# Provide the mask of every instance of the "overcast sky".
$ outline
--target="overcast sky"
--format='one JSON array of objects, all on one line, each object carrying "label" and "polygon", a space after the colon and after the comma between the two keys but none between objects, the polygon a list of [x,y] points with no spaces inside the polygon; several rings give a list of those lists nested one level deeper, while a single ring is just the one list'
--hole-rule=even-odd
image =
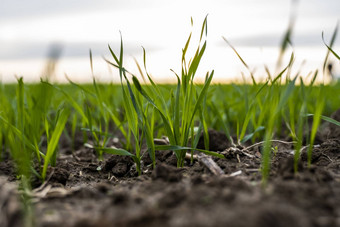
[{"label": "overcast sky", "polygon": [[[136,56],[141,55],[141,45],[151,54],[163,52],[160,56],[175,56],[174,49],[180,51],[189,33],[192,29],[199,32],[204,17],[208,14],[208,48],[225,48],[226,46],[221,37],[224,36],[238,48],[257,48],[278,47],[282,37],[289,23],[289,17],[293,10],[292,1],[284,0],[213,0],[209,1],[197,0],[86,0],[32,0],[28,1],[10,0],[1,0],[0,15],[0,73],[4,78],[11,74],[25,74],[27,70],[20,71],[20,66],[11,71],[9,61],[15,65],[14,61],[41,59],[47,56],[49,47],[53,44],[59,44],[62,48],[62,59],[87,57],[89,48],[93,51],[94,55],[99,57],[108,54],[107,46],[108,42],[117,50],[120,37],[119,30],[122,34],[127,55]],[[326,40],[329,40],[337,22],[340,18],[340,0],[299,0],[295,8],[297,17],[293,35],[293,45],[297,47],[305,47],[319,49],[324,47],[321,38],[321,32],[324,31]],[[175,62],[171,59],[162,59],[170,65],[163,65],[168,72]],[[68,67],[60,65],[60,71],[69,71]],[[190,24],[190,17],[194,18],[194,28]],[[23,63],[22,69],[26,68]],[[253,58],[250,53],[249,58]],[[224,56],[214,56],[219,58]]]}]

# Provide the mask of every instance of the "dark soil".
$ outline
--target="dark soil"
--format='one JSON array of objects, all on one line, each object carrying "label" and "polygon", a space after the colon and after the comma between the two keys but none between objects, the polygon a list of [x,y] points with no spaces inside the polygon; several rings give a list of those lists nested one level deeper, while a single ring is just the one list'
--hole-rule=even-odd
[{"label": "dark soil", "polygon": [[[222,152],[227,159],[212,158],[225,173],[219,176],[213,175],[201,162],[195,161],[191,166],[189,160],[185,168],[176,168],[176,159],[172,151],[161,151],[157,153],[157,164],[155,169],[151,169],[151,160],[146,155],[143,159],[143,175],[138,177],[133,161],[129,157],[104,155],[104,161],[98,161],[93,150],[80,146],[73,155],[67,145],[61,150],[56,167],[49,170],[47,184],[41,185],[36,181],[32,195],[32,202],[36,226],[189,226],[223,226],[266,227],[281,226],[285,227],[318,226],[340,226],[340,136],[339,129],[329,124],[324,124],[320,133],[320,144],[313,147],[312,166],[307,168],[307,149],[303,149],[298,167],[300,172],[294,174],[293,145],[274,141],[273,145],[279,148],[273,153],[272,166],[267,187],[262,187],[260,170],[261,158],[261,144],[243,152],[238,149],[228,149],[230,145],[224,133],[209,130],[211,150]],[[11,161],[7,159],[0,163],[0,226],[23,226],[25,213],[20,202],[15,175]],[[331,117],[339,120],[340,110]],[[200,141],[199,146],[204,147],[204,142]]]}]

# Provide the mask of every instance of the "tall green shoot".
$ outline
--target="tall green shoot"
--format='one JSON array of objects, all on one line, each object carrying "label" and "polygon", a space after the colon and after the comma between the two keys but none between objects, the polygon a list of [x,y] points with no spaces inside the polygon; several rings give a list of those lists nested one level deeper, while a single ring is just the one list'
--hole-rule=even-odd
[{"label": "tall green shoot", "polygon": [[327,48],[328,49],[324,60],[323,68],[323,72],[325,75],[325,72],[328,62],[330,51],[339,61],[340,59],[339,55],[335,52],[334,51],[332,48],[335,42],[338,31],[338,23],[335,28],[329,45],[327,45],[324,39],[324,34],[322,31],[322,40],[324,44]]},{"label": "tall green shoot", "polygon": [[313,117],[313,122],[310,135],[310,144],[308,148],[307,155],[307,159],[308,165],[310,168],[312,160],[312,155],[313,147],[316,135],[320,122],[324,105],[325,99],[324,101],[323,90],[324,86],[322,85],[321,84],[318,97],[316,103],[315,111]]},{"label": "tall green shoot", "polygon": [[53,132],[48,142],[43,168],[42,173],[42,177],[43,181],[45,180],[47,171],[47,168],[51,161],[53,161],[53,156],[57,155],[56,154],[56,150],[58,145],[59,139],[67,121],[68,120],[69,112],[67,109],[62,109],[64,110],[61,110],[57,119],[57,122]]},{"label": "tall green shoot", "polygon": [[[304,127],[307,125],[305,121],[305,117],[307,109],[307,102],[306,89],[303,81],[301,77],[300,80],[300,94],[299,94],[302,98],[302,104],[298,113],[297,120],[297,126],[294,120],[291,120],[291,129],[293,133],[292,138],[293,136],[293,141],[295,141],[294,163],[294,173],[298,173],[298,165],[300,158],[300,152],[302,147],[303,139],[303,135]],[[290,111],[294,111],[295,109],[292,110],[293,107],[290,103]],[[294,117],[295,119],[295,115],[290,114],[290,118]],[[294,99],[290,99],[291,103]],[[296,129],[295,130],[295,125],[296,125]]]},{"label": "tall green shoot", "polygon": [[[145,135],[148,150],[150,155],[153,162],[153,166],[155,166],[155,152],[153,138],[153,131],[152,133],[153,126],[150,125],[147,113],[143,111],[142,105],[142,101],[138,91],[143,95],[142,88],[137,79],[133,74],[132,78],[134,86],[133,88],[126,74],[128,72],[123,66],[123,42],[121,37],[120,54],[118,58],[109,45],[109,49],[115,61],[115,64],[107,60],[106,61],[113,66],[119,69],[120,78],[123,97],[123,104],[125,111],[128,124],[134,138],[135,144],[135,154],[133,157],[136,164],[137,169],[139,176],[141,173],[141,167],[140,163],[141,157],[141,152],[142,142]],[[124,81],[126,84],[125,86]]]},{"label": "tall green shoot", "polygon": [[295,88],[295,82],[297,78],[296,77],[286,85],[284,90],[278,90],[275,88],[276,84],[272,84],[270,88],[271,89],[270,98],[268,104],[272,109],[268,123],[266,127],[265,136],[265,142],[262,157],[262,163],[261,167],[262,177],[262,181],[263,185],[266,185],[268,180],[270,170],[271,154],[271,141],[275,128],[275,124],[278,119],[280,113],[283,109],[287,102],[290,96],[292,95]]},{"label": "tall green shoot", "polygon": [[[136,130],[139,121],[144,127],[144,131],[149,149],[153,150],[151,139],[151,126],[145,115],[140,109],[139,102],[136,101],[138,96],[134,91],[125,73],[132,75],[133,86],[136,90],[152,107],[155,112],[161,117],[166,135],[169,139],[170,145],[174,149],[177,159],[178,168],[184,165],[184,160],[189,142],[189,138],[192,133],[194,120],[201,105],[206,95],[214,73],[207,73],[206,80],[201,89],[194,84],[194,77],[202,57],[206,48],[206,41],[201,47],[200,43],[193,57],[187,65],[186,54],[191,38],[191,33],[182,52],[182,64],[181,77],[176,74],[177,80],[177,85],[173,99],[174,108],[167,108],[163,96],[159,91],[158,85],[155,84],[145,69],[151,87],[145,88],[141,85],[137,78],[122,67],[122,52],[123,48],[121,42],[121,52],[119,60],[110,47],[111,54],[114,58],[116,63],[107,62],[119,69],[124,99],[124,105],[128,118],[128,123],[133,130],[133,134],[137,134]],[[207,33],[207,17],[203,23],[199,42],[201,43],[204,32]],[[144,65],[146,69],[145,51],[143,48],[144,54]],[[154,149],[165,149],[165,147],[157,146]],[[123,84],[123,78],[126,83],[127,91]],[[151,90],[155,92],[150,93]]]}]

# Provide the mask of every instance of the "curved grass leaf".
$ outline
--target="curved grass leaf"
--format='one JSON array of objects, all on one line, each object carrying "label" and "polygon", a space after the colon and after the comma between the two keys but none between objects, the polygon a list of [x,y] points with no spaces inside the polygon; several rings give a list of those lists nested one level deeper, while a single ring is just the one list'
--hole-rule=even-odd
[{"label": "curved grass leaf", "polygon": [[[335,120],[335,119],[325,116],[321,115],[320,117],[321,119],[326,121],[335,125],[340,126],[340,122]],[[305,116],[309,117],[310,116],[314,116],[314,114],[308,114]]]},{"label": "curved grass leaf", "polygon": [[163,121],[165,129],[168,135],[170,142],[171,143],[175,144],[176,142],[173,132],[169,123],[169,121],[164,114],[153,101],[150,96],[146,93],[140,84],[138,80],[134,75],[133,78],[133,82],[136,88],[142,95],[157,111],[160,115]]},{"label": "curved grass leaf", "polygon": [[130,156],[136,156],[126,150],[125,149],[117,148],[98,147],[94,147],[94,149],[102,151],[106,153],[115,155]]},{"label": "curved grass leaf", "polygon": [[86,124],[90,123],[89,122],[89,119],[87,117],[85,113],[78,103],[67,93],[62,89],[55,85],[49,83],[45,81],[41,82],[49,85],[62,93],[67,99],[71,104],[74,109],[81,115]]},{"label": "curved grass leaf", "polygon": [[324,34],[322,31],[322,40],[324,44],[328,49],[324,62],[323,67],[323,71],[325,71],[328,61],[330,51],[339,61],[340,59],[339,55],[334,52],[332,48],[336,39],[337,34],[338,30],[338,23],[335,28],[329,45],[327,45],[324,39]]},{"label": "curved grass leaf", "polygon": [[259,126],[254,132],[249,134],[245,136],[244,137],[241,141],[241,143],[244,143],[251,139],[254,135],[256,133],[265,129],[265,127],[263,126]]},{"label": "curved grass leaf", "polygon": [[[23,143],[31,149],[34,150],[36,150],[36,146],[30,142],[30,140],[16,127],[10,123],[10,122],[0,115],[0,119],[3,123],[7,124],[15,135],[22,140]],[[43,154],[40,151],[38,152],[41,154]]]},{"label": "curved grass leaf", "polygon": [[46,176],[47,168],[51,160],[52,156],[56,149],[62,132],[68,119],[68,117],[70,113],[68,110],[65,109],[60,112],[57,123],[49,141],[48,145],[44,162],[43,170],[42,175],[42,179],[45,180]]}]

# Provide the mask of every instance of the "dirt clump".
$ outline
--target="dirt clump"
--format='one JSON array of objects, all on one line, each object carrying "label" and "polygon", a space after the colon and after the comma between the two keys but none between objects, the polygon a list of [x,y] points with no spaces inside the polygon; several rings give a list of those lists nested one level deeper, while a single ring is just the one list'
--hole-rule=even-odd
[{"label": "dirt clump", "polygon": [[[151,160],[146,153],[142,159],[142,175],[138,176],[133,160],[126,156],[103,155],[103,161],[98,161],[92,150],[84,147],[70,155],[66,150],[58,158],[56,167],[48,169],[46,184],[34,186],[31,200],[36,226],[180,226],[239,226],[250,227],[277,226],[318,226],[340,226],[340,149],[340,139],[331,139],[313,147],[311,167],[307,164],[308,148],[303,149],[298,164],[298,173],[294,172],[293,146],[288,143],[284,145],[273,144],[277,149],[272,153],[271,172],[265,188],[261,180],[261,160],[262,150],[261,145],[242,150],[226,150],[230,144],[227,139],[223,142],[218,132],[209,130],[211,147],[225,155],[225,159],[212,158],[225,174],[217,176],[213,174],[197,159],[192,163],[188,160],[183,168],[176,168],[176,158],[173,151],[156,151],[156,166],[153,170]],[[15,178],[15,173],[6,169],[13,164],[8,159],[0,163],[0,222],[1,226],[20,226],[25,218],[17,191],[17,184],[8,180]]]}]

